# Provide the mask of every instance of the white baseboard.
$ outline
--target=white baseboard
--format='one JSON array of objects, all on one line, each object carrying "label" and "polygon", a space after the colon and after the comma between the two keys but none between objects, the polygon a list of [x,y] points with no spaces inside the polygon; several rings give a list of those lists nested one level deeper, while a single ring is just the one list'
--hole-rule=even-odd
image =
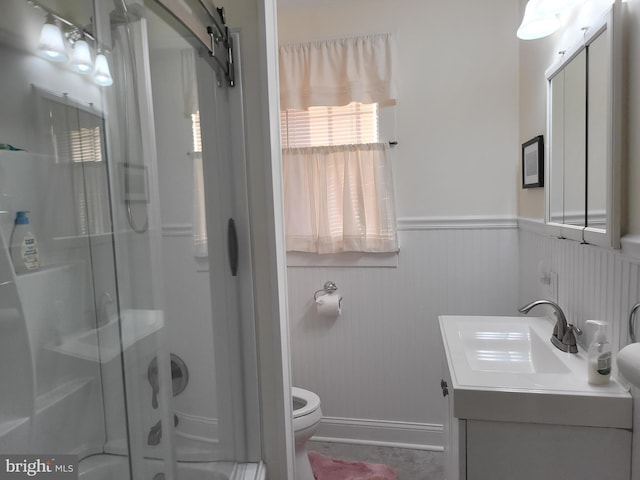
[{"label": "white baseboard", "polygon": [[422,450],[443,451],[443,426],[437,424],[361,419],[330,417],[323,417],[317,431],[312,440],[340,443],[384,446]]}]

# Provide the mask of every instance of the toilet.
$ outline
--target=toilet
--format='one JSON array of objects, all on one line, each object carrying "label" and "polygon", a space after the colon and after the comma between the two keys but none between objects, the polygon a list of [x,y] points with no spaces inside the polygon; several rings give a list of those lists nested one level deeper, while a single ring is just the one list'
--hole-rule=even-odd
[{"label": "toilet", "polygon": [[322,417],[320,405],[320,398],[313,392],[292,386],[293,414],[293,424],[295,443],[296,480],[314,480],[314,478],[308,457],[306,445],[307,441],[313,436]]}]

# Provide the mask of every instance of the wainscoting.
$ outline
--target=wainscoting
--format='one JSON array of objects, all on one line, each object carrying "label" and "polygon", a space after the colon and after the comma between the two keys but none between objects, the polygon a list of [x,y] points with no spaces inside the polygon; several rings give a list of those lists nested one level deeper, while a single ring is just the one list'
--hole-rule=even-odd
[{"label": "wainscoting", "polygon": [[[614,352],[629,343],[627,321],[630,308],[640,300],[640,258],[625,254],[626,250],[615,250],[552,237],[544,234],[540,223],[520,220],[520,299],[522,303],[541,298],[550,298],[556,300],[565,312],[568,322],[576,325],[585,332],[577,340],[587,347],[593,337],[593,331],[584,323],[588,319],[606,320],[610,323],[609,334]],[[548,272],[553,277],[557,276],[557,299],[555,293],[556,287],[545,283],[544,277]]]},{"label": "wainscoting", "polygon": [[[405,218],[399,220],[400,250],[397,267],[333,267],[309,266],[288,268],[288,292],[294,385],[312,390],[320,396],[325,418],[318,431],[317,439],[441,450],[444,405],[439,385],[442,374],[443,354],[437,318],[443,314],[516,315],[518,305],[518,231],[515,219],[491,217],[459,218]],[[336,319],[321,318],[316,313],[312,295],[328,280],[335,282],[344,298],[342,316]]]},{"label": "wainscoting", "polygon": [[[631,307],[640,300],[640,259],[637,238],[626,237],[622,241],[623,250],[614,250],[551,237],[545,234],[540,222],[519,220],[520,280],[520,299],[522,303],[539,298],[552,298],[556,289],[558,303],[563,308],[569,322],[578,325],[585,333],[577,340],[583,345],[589,345],[594,333],[584,325],[587,319],[600,319],[610,322],[609,333],[613,351],[616,352],[630,342],[628,331],[628,317]],[[634,480],[640,480],[640,413],[640,389],[632,387],[634,400],[633,455],[632,476]],[[557,273],[557,287],[545,284],[543,279],[545,271]],[[614,374],[617,369],[614,361]]]}]

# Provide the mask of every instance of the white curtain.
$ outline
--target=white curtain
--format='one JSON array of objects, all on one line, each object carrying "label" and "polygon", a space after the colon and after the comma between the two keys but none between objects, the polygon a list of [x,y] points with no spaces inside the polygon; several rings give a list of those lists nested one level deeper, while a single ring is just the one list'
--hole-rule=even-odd
[{"label": "white curtain", "polygon": [[322,254],[354,251],[365,252],[394,252],[398,250],[391,164],[388,145],[383,143],[301,148],[283,149],[286,241],[288,251],[314,252]]},{"label": "white curtain", "polygon": [[393,73],[394,69],[393,64],[394,38],[390,33],[358,37],[281,46],[279,50],[279,62],[280,100],[282,109],[306,109],[310,106],[334,106],[345,105],[351,102],[369,103],[377,103],[383,106],[394,104],[397,97]]}]

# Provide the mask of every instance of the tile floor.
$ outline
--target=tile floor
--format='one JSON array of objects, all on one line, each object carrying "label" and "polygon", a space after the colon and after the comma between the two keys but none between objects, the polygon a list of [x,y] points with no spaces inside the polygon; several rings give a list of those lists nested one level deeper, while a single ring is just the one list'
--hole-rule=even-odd
[{"label": "tile floor", "polygon": [[443,452],[437,452],[390,447],[371,446],[311,441],[308,445],[308,449],[329,457],[344,460],[361,461],[375,463],[383,463],[395,469],[398,475],[398,480],[443,480]]}]

